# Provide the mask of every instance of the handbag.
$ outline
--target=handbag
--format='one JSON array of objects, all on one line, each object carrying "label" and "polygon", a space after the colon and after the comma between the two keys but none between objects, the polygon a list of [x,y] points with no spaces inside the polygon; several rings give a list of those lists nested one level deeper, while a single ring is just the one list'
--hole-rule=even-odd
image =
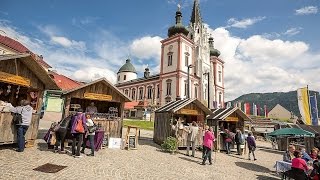
[{"label": "handbag", "polygon": [[88,126],[88,129],[89,133],[93,133],[97,130],[97,126],[95,125],[91,126]]},{"label": "handbag", "polygon": [[84,129],[82,121],[82,118],[81,117],[83,116],[79,117],[79,119],[77,121],[76,128],[75,126],[75,131],[79,133],[84,133],[85,132]]},{"label": "handbag", "polygon": [[22,115],[23,107],[21,110],[21,113],[14,113],[13,116],[13,121],[12,122],[16,125],[22,124]]}]

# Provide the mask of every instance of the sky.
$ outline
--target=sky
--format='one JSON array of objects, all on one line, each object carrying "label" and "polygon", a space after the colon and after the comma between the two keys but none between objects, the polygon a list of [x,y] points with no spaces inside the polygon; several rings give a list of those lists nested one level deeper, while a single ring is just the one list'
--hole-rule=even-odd
[{"label": "sky", "polygon": [[[175,23],[174,17],[178,2],[182,5],[183,22],[185,26],[189,24],[192,8],[193,0],[122,0],[112,1],[98,0],[94,1],[74,0],[67,1],[57,0],[31,0],[26,3],[15,0],[3,0],[0,4],[0,33],[19,41],[35,53],[43,55],[45,60],[58,72],[80,81],[90,81],[101,77],[105,77],[112,82],[116,83],[116,73],[129,57],[139,73],[141,77],[145,67],[149,66],[152,74],[159,73],[161,41],[167,37],[167,29]],[[220,58],[225,61],[225,100],[232,100],[243,94],[252,93],[275,92],[279,91],[283,92],[295,90],[308,85],[310,89],[320,91],[320,82],[317,78],[320,73],[320,0],[270,0],[266,1],[246,0],[239,1],[229,0],[199,0],[202,18],[215,40],[215,48],[221,51]]]}]

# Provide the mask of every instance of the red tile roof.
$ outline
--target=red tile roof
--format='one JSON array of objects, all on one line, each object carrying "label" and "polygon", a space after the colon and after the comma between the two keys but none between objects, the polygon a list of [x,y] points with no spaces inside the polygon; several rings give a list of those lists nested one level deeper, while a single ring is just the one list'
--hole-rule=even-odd
[{"label": "red tile roof", "polygon": [[[19,42],[9,37],[0,35],[0,44],[1,44],[13,50],[18,52],[19,53],[25,53],[27,52],[34,56],[37,56],[29,50],[29,49]],[[42,58],[36,58],[36,59],[40,65],[47,68],[51,68],[51,66],[45,62]]]},{"label": "red tile roof", "polygon": [[133,101],[131,102],[126,102],[124,106],[124,109],[135,109],[133,108],[139,104],[139,101]]},{"label": "red tile roof", "polygon": [[73,89],[82,85],[83,85],[82,83],[78,82],[67,77],[63,75],[55,73],[56,72],[50,71],[49,73],[52,78],[55,82],[63,91]]}]

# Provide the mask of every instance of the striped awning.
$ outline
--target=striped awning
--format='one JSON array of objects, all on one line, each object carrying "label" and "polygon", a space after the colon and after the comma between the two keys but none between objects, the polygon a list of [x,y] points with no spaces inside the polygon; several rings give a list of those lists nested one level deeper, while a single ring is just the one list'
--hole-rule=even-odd
[{"label": "striped awning", "polygon": [[156,110],[155,112],[157,113],[166,112],[172,112],[174,113],[186,106],[192,103],[193,103],[202,110],[208,115],[211,115],[212,113],[209,109],[198,100],[196,99],[181,99],[183,100],[172,101]]},{"label": "striped awning", "polygon": [[236,113],[237,114],[245,120],[247,120],[252,121],[250,117],[249,117],[241,110],[237,107],[234,107],[234,108],[214,109],[212,112],[214,113],[207,118],[207,119],[218,120],[224,120],[233,113]]}]

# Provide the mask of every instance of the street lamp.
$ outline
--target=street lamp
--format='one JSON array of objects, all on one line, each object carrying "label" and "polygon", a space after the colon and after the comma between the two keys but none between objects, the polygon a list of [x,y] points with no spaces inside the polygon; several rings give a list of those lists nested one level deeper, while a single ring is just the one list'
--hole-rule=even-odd
[{"label": "street lamp", "polygon": [[187,78],[188,83],[187,92],[188,92],[187,95],[188,100],[190,97],[190,68],[191,68],[194,66],[191,64],[187,66],[188,68],[187,72],[188,74],[188,80]]},{"label": "street lamp", "polygon": [[210,75],[209,77],[210,73],[208,72],[207,72],[202,75],[207,75],[208,77],[208,107],[210,110],[210,78],[209,80]]}]

